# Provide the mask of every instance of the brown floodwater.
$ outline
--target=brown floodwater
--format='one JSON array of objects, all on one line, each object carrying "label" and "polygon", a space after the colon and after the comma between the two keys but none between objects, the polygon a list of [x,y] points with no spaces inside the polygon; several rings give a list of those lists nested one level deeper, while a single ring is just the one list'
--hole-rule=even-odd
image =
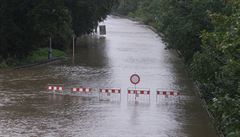
[{"label": "brown floodwater", "polygon": [[[93,36],[84,37],[78,40],[74,62],[70,59],[60,63],[16,70],[0,70],[0,136],[13,137],[27,137],[32,136],[49,137],[53,136],[68,137],[172,137],[217,137],[216,133],[211,123],[206,111],[201,105],[200,100],[196,93],[193,83],[186,74],[183,62],[173,51],[165,50],[165,46],[160,37],[146,26],[130,20],[113,16],[109,16],[103,24],[107,26],[107,34],[105,37]],[[94,89],[107,87],[122,88],[121,98],[112,95],[103,101],[99,101],[99,97],[91,96],[64,95],[48,94],[44,92],[47,84],[65,84],[65,89],[81,86],[94,88]],[[150,100],[145,96],[138,97],[136,102],[131,96],[127,101],[127,89],[134,86],[129,81],[130,75],[134,73],[140,74],[141,81],[136,88],[149,88],[151,92]],[[172,90],[172,89],[181,91],[181,97],[158,97],[156,100],[156,88]]]}]

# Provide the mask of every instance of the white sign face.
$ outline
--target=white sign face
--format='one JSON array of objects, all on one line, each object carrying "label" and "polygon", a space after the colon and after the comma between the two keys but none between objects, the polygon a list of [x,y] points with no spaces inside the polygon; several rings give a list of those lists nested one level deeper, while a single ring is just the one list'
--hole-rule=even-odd
[{"label": "white sign face", "polygon": [[133,74],[130,78],[131,83],[136,85],[137,84],[140,82],[140,76],[136,74]]}]

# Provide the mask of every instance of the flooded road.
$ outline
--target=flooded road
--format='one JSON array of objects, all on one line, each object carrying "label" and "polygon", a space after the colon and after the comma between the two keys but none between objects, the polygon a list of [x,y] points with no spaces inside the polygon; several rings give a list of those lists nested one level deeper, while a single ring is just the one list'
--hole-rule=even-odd
[{"label": "flooded road", "polygon": [[[47,137],[55,136],[66,137],[169,137],[215,137],[216,133],[205,110],[201,105],[199,97],[195,95],[195,90],[191,81],[186,74],[183,62],[172,51],[166,50],[161,38],[144,25],[126,19],[110,16],[104,23],[107,27],[107,36],[98,38],[94,37],[83,38],[79,40],[76,49],[76,56],[74,63],[71,61],[45,66],[16,70],[0,70],[0,136],[13,137],[23,136],[24,137],[34,136]],[[65,84],[66,88],[70,88],[76,86],[81,86],[97,88],[106,87],[122,88],[121,101],[101,101],[97,98],[73,96],[67,96],[47,94],[43,93],[46,87],[49,83],[54,84]],[[138,102],[130,101],[127,100],[127,88],[132,87],[129,78],[132,73],[137,73],[141,76],[141,81],[137,88],[151,88],[151,100],[144,99]],[[160,98],[156,101],[156,88],[172,90],[177,89],[181,91],[181,98]]]}]

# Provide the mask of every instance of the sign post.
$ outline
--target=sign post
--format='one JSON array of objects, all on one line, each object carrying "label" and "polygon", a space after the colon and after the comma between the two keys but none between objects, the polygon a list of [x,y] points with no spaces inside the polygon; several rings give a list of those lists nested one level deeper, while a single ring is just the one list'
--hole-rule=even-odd
[{"label": "sign post", "polygon": [[74,65],[75,57],[75,36],[73,36],[72,43],[73,44],[72,47],[73,45],[72,49],[73,47],[72,54],[73,54],[72,57],[72,61]]},{"label": "sign post", "polygon": [[[136,89],[136,85],[139,84],[140,80],[140,76],[137,74],[133,74],[132,76],[131,74],[130,81],[131,83],[135,85],[135,91]],[[135,101],[137,96],[138,97],[139,96],[136,90],[135,92],[134,90],[135,94]]]},{"label": "sign post", "polygon": [[48,57],[49,60],[52,59],[52,39],[53,38],[49,37],[49,44]]}]

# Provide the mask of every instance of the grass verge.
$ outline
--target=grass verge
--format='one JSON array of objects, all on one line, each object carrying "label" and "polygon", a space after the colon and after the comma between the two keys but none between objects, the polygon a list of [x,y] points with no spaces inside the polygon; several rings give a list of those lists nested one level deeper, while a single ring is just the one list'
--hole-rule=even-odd
[{"label": "grass verge", "polygon": [[[22,60],[18,60],[13,58],[9,58],[5,60],[1,60],[0,63],[0,68],[6,68],[19,66],[31,64],[43,62],[48,60],[48,48],[40,48],[40,49],[33,51],[29,56]],[[66,53],[62,51],[57,49],[53,49],[52,52],[52,59],[61,58],[66,58]]]},{"label": "grass verge", "polygon": [[[48,58],[48,48],[43,48],[39,49],[35,51],[29,56],[26,59],[26,61],[23,61],[29,64],[30,63],[35,63],[49,59]],[[66,54],[62,51],[57,49],[53,49],[52,52],[52,57],[55,58],[65,58],[66,56]]]}]

